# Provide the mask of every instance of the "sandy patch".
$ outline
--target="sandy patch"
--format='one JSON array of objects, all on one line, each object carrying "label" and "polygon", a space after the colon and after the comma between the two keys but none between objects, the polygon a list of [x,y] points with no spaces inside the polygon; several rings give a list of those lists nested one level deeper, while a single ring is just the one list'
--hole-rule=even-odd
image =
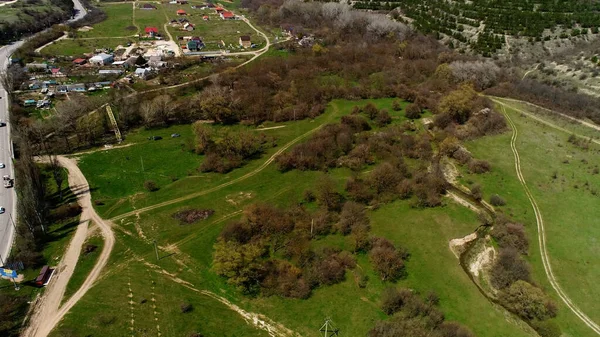
[{"label": "sandy patch", "polygon": [[449,247],[450,249],[457,258],[460,258],[460,256],[464,251],[465,247],[464,247],[466,244],[471,242],[477,239],[477,234],[478,233],[474,232],[462,238],[452,239],[449,243]]}]

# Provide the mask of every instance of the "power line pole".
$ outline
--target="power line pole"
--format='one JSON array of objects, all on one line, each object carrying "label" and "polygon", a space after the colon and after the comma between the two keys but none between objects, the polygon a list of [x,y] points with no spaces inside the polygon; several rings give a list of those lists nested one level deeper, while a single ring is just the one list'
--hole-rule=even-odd
[{"label": "power line pole", "polygon": [[159,257],[158,250],[156,242],[156,240],[153,241],[156,257],[157,261],[159,261]]},{"label": "power line pole", "polygon": [[323,337],[326,337],[339,336],[339,329],[334,328],[331,319],[327,318],[326,317],[325,322],[322,326],[319,331],[323,333]]}]

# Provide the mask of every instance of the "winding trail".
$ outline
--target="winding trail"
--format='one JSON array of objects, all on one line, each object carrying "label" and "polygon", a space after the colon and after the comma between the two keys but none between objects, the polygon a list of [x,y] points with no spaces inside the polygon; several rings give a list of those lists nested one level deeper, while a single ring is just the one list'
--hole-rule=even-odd
[{"label": "winding trail", "polygon": [[507,120],[512,130],[511,144],[511,149],[514,155],[515,167],[518,179],[522,186],[531,204],[535,214],[538,232],[538,242],[544,268],[547,278],[553,288],[558,294],[561,299],[570,310],[586,325],[593,330],[596,334],[600,335],[600,326],[593,321],[582,311],[577,307],[560,286],[553,273],[546,246],[546,238],[543,218],[540,210],[523,176],[520,164],[520,159],[516,144],[516,140],[518,136],[518,131],[516,126],[506,111],[503,104],[502,106],[503,113]]},{"label": "winding trail", "polygon": [[[89,186],[85,177],[79,169],[75,160],[60,156],[58,160],[61,166],[65,167],[69,173],[68,181],[71,189],[77,197],[78,202],[82,208],[80,222],[65,254],[56,269],[56,274],[43,296],[36,301],[34,311],[27,327],[22,335],[24,337],[44,337],[49,335],[52,330],[69,311],[85,294],[93,285],[107,263],[115,242],[115,238],[109,223],[104,221],[96,212],[92,206]],[[77,264],[82,248],[88,233],[88,225],[90,221],[100,226],[105,243],[98,260],[82,285],[64,304],[60,306],[65,290]]]},{"label": "winding trail", "polygon": [[334,112],[327,120],[323,121],[320,125],[297,137],[286,144],[277,151],[262,164],[257,168],[250,172],[244,175],[208,189],[170,200],[153,205],[137,209],[136,210],[121,214],[110,219],[110,221],[115,222],[122,219],[145,212],[184,201],[196,198],[222,189],[226,187],[247,179],[259,173],[269,166],[277,157],[293,145],[313,133],[322,128],[336,113]]}]

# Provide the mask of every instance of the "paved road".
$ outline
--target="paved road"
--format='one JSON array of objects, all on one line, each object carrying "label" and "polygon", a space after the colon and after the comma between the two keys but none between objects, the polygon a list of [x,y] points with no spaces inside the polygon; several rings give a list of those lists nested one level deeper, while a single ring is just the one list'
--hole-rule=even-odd
[{"label": "paved road", "polygon": [[[0,215],[0,253],[3,262],[10,252],[14,236],[14,228],[10,219],[11,217],[16,218],[16,196],[14,188],[8,189],[0,187],[0,206],[5,208],[6,212]],[[12,163],[12,151],[10,143],[10,126],[0,127],[0,162],[6,165],[5,169],[0,169],[0,175],[10,174],[14,178],[14,171]],[[4,72],[9,62],[8,57],[24,42],[20,41],[0,48],[0,72]],[[9,102],[7,98],[7,93],[0,82],[0,118],[2,121],[8,121],[9,114],[8,112]]]},{"label": "paved road", "polygon": [[[16,194],[14,188],[8,189],[0,187],[0,207],[4,207],[6,211],[4,214],[0,214],[0,254],[3,262],[8,255],[9,256],[15,233],[11,218],[16,221]],[[0,170],[0,175],[10,174],[14,178],[14,169],[12,163],[12,152],[10,130],[10,126],[0,127],[0,163],[4,163],[6,167]],[[0,48],[0,73],[6,71],[9,64],[9,57],[25,42],[22,40]],[[0,120],[8,122],[9,113],[8,112],[9,102],[7,98],[7,93],[0,82]],[[83,18],[87,12],[79,0],[73,0],[75,9],[78,9],[77,14],[68,22],[73,22]]]}]

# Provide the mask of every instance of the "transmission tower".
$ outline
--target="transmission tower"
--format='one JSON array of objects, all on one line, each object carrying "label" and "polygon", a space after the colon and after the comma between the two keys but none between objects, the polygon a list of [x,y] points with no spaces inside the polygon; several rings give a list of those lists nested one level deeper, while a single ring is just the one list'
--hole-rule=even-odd
[{"label": "transmission tower", "polygon": [[335,328],[332,323],[331,319],[327,318],[326,318],[324,323],[320,329],[319,331],[321,332],[323,337],[326,337],[339,336],[339,329]]},{"label": "transmission tower", "polygon": [[109,104],[106,106],[106,110],[111,124],[115,133],[116,138],[119,144],[120,143],[122,142],[122,137],[115,118],[111,108]]}]

